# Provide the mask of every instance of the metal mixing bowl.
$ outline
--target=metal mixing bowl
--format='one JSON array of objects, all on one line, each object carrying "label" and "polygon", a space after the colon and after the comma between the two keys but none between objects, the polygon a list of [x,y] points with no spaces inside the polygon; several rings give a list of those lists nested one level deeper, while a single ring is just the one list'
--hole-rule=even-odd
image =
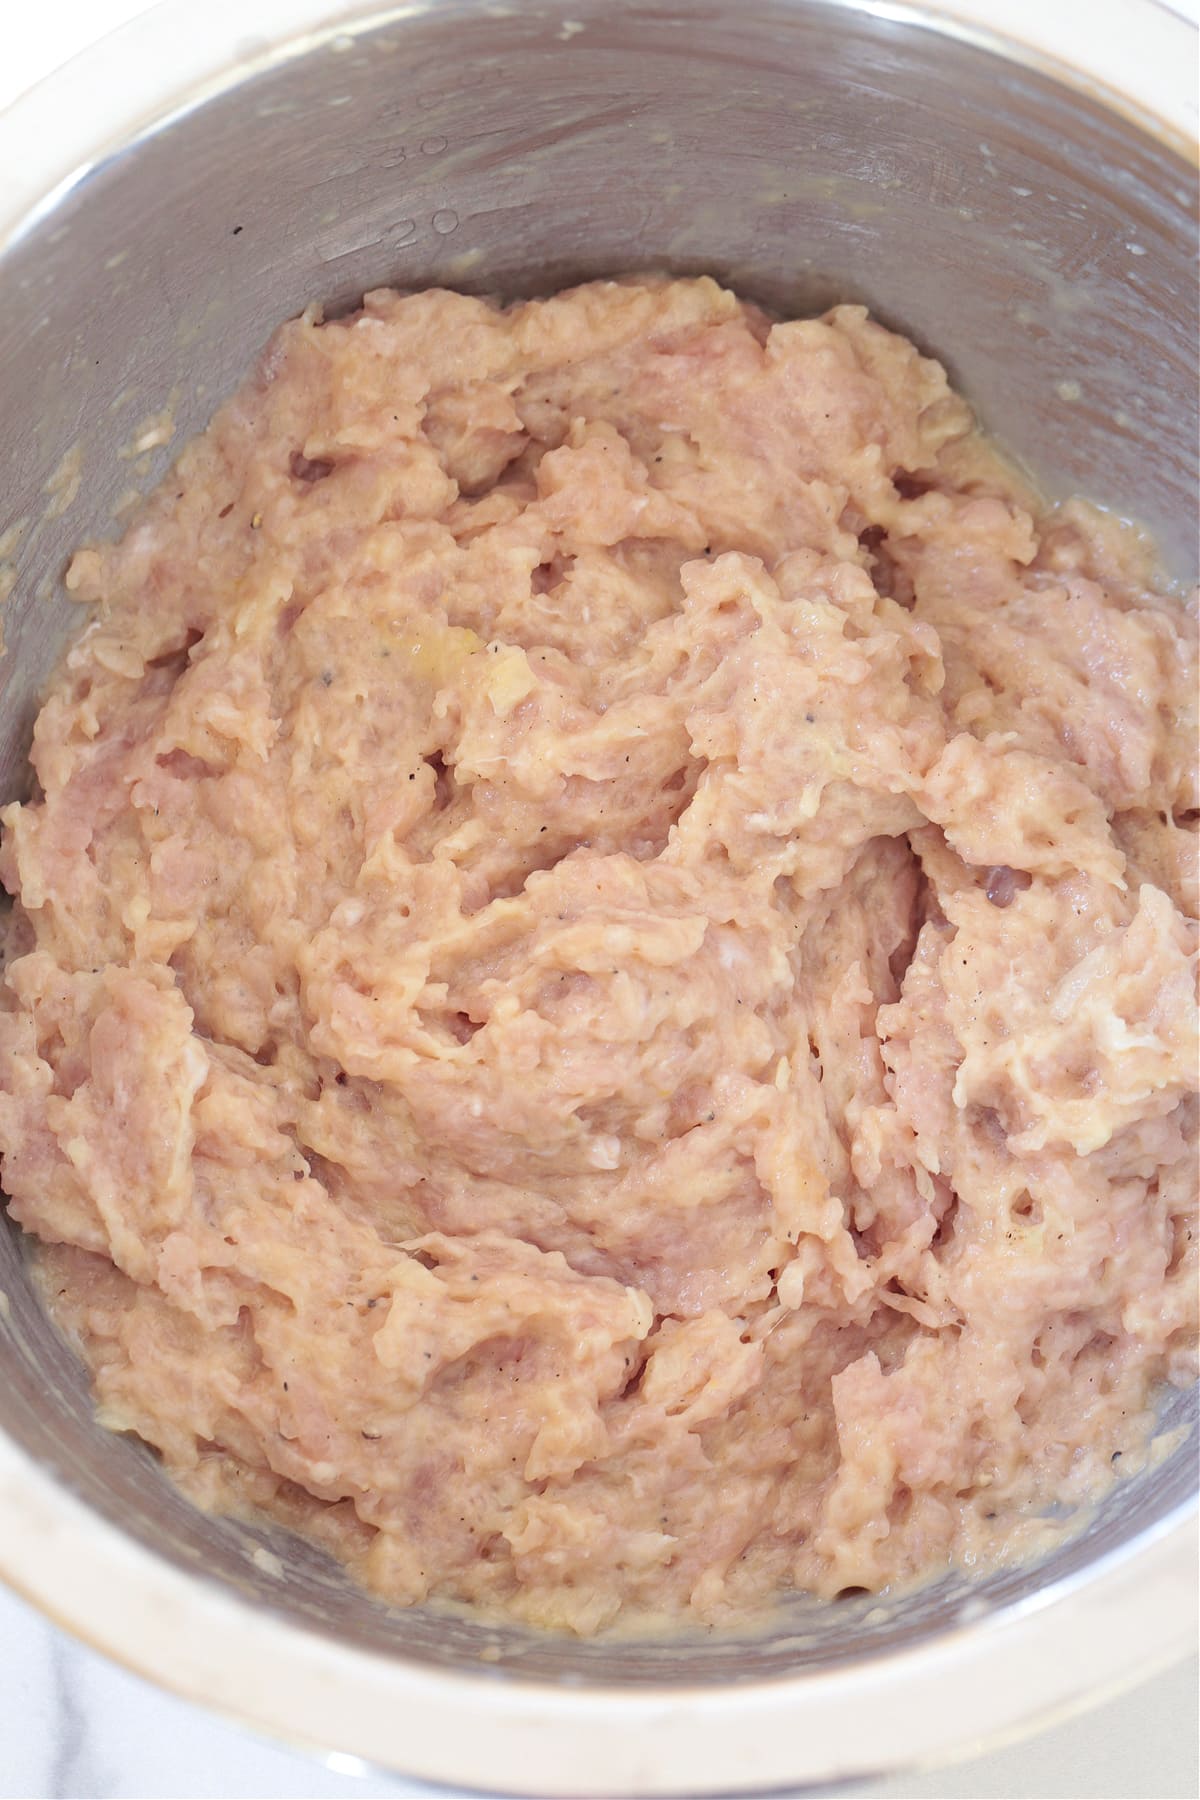
[{"label": "metal mixing bowl", "polygon": [[[1088,12],[1090,69],[1143,68],[1142,93],[1123,95],[970,22],[879,0],[415,0],[382,13],[329,0],[177,0],[71,67],[0,121],[0,582],[11,585],[0,674],[0,790],[20,793],[37,695],[78,616],[60,593],[68,550],[111,526],[113,503],[163,474],[172,448],[135,450],[144,418],[170,402],[180,444],[244,374],[275,322],[314,301],[345,309],[370,285],[435,283],[515,296],[622,269],[708,270],[785,313],[855,297],[940,356],[984,417],[1053,492],[1080,490],[1146,523],[1180,561],[1195,529],[1195,172],[1185,139],[1147,111],[1146,68],[1171,81],[1195,57],[1194,32],[1149,0],[1113,0]],[[441,1780],[527,1792],[715,1792],[830,1779],[949,1754],[1102,1694],[1168,1660],[1189,1643],[1196,1463],[1194,1398],[1178,1397],[1165,1422],[1192,1432],[1148,1472],[1119,1486],[1082,1533],[1036,1567],[943,1582],[903,1604],[796,1605],[758,1638],[578,1645],[418,1611],[393,1614],[349,1585],[316,1551],[271,1532],[202,1517],[176,1495],[145,1448],[94,1424],[82,1371],[33,1302],[16,1233],[0,1240],[0,1569],[67,1627],[166,1685],[282,1734]],[[1038,31],[1036,7],[1010,0],[1006,12]]]}]

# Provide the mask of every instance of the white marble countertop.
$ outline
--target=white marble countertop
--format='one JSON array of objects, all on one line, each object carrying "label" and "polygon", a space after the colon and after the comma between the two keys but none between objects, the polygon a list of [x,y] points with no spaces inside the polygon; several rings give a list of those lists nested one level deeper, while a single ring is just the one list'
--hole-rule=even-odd
[{"label": "white marble countertop", "polygon": [[[175,1700],[70,1640],[0,1587],[0,1800],[189,1800],[193,1795],[235,1800],[401,1797],[430,1793],[429,1789],[362,1768],[351,1758],[314,1759],[259,1739]],[[934,1800],[954,1796],[1088,1800],[1194,1800],[1200,1786],[1197,1754],[1200,1666],[1195,1659],[1097,1710],[1016,1745],[943,1771],[877,1782],[857,1791],[880,1800]],[[40,0],[37,6],[1,1],[3,41],[0,51],[0,107],[91,40],[145,9],[148,0]],[[1179,10],[1194,13],[1200,0],[1173,0]],[[997,0],[997,24],[1003,23],[1003,0]]]}]

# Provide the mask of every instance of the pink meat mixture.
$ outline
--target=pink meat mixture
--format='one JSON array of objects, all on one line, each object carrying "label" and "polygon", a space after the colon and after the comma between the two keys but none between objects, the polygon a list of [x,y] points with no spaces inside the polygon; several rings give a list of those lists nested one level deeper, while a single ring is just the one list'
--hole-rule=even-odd
[{"label": "pink meat mixture", "polygon": [[1087,1503],[1146,1450],[1160,1384],[1196,1373],[1196,610],[1155,587],[1143,547],[1079,503],[1043,517],[933,364],[854,307],[776,325],[710,281],[601,283],[508,310],[445,292],[371,294],[350,319],[293,321],[122,537],[76,555],[68,585],[94,608],[36,722],[34,799],[4,811],[3,880],[15,898],[0,1019],[0,1147],[13,1216],[37,1238],[51,1312],[83,1348],[106,1424],[145,1438],[200,1505],[265,1511],[318,1540],[389,1601],[447,1597],[583,1634],[635,1617],[740,1621],[794,1588],[827,1596],[1029,1553],[1051,1505]]}]

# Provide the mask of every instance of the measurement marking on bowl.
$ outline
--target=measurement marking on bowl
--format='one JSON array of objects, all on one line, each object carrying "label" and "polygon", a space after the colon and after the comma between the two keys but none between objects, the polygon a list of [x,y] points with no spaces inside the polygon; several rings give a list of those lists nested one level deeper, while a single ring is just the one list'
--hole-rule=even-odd
[{"label": "measurement marking on bowl", "polygon": [[317,246],[317,253],[322,263],[331,263],[365,249],[380,249],[395,250],[404,248],[413,243],[418,235],[418,221],[406,216],[398,220],[391,226],[381,232],[376,227],[368,227],[357,233],[350,232]]},{"label": "measurement marking on bowl", "polygon": [[458,228],[459,222],[458,214],[452,209],[447,208],[440,210],[433,215],[431,222],[434,231],[440,235],[449,235]]}]

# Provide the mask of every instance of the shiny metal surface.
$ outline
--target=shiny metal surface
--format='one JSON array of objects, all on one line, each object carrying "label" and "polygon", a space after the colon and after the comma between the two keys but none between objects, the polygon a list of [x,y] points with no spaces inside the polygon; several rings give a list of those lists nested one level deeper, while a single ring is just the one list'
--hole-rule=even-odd
[{"label": "shiny metal surface", "polygon": [[[130,487],[150,487],[170,465],[170,447],[128,455],[143,420],[170,402],[179,445],[249,368],[275,322],[314,301],[345,310],[371,285],[439,283],[514,296],[627,269],[708,270],[781,312],[806,312],[852,297],[941,357],[983,417],[1052,492],[1082,491],[1151,526],[1177,566],[1191,553],[1195,522],[1195,173],[1173,147],[1091,95],[903,8],[806,0],[548,0],[544,5],[432,0],[305,43],[148,129],[65,190],[0,253],[0,530],[25,522],[1,555],[13,569],[0,674],[0,792],[19,793],[38,692],[77,617],[58,585],[67,554],[83,537],[112,530],[112,508]],[[566,1645],[424,1611],[393,1614],[355,1590],[311,1547],[201,1516],[176,1496],[145,1449],[95,1426],[80,1368],[42,1319],[22,1275],[22,1245],[10,1230],[0,1242],[0,1427],[96,1510],[173,1561],[313,1630],[371,1649],[496,1680],[754,1683],[799,1670],[849,1666],[950,1630],[984,1632],[999,1614],[1050,1604],[1186,1508],[1196,1484],[1195,1396],[1178,1398],[1170,1418],[1193,1432],[1153,1473],[1122,1483],[1085,1531],[1038,1568],[945,1582],[898,1607],[856,1599],[822,1611],[798,1601],[771,1631],[752,1639]],[[266,1542],[286,1562],[285,1582],[254,1551]]]}]

